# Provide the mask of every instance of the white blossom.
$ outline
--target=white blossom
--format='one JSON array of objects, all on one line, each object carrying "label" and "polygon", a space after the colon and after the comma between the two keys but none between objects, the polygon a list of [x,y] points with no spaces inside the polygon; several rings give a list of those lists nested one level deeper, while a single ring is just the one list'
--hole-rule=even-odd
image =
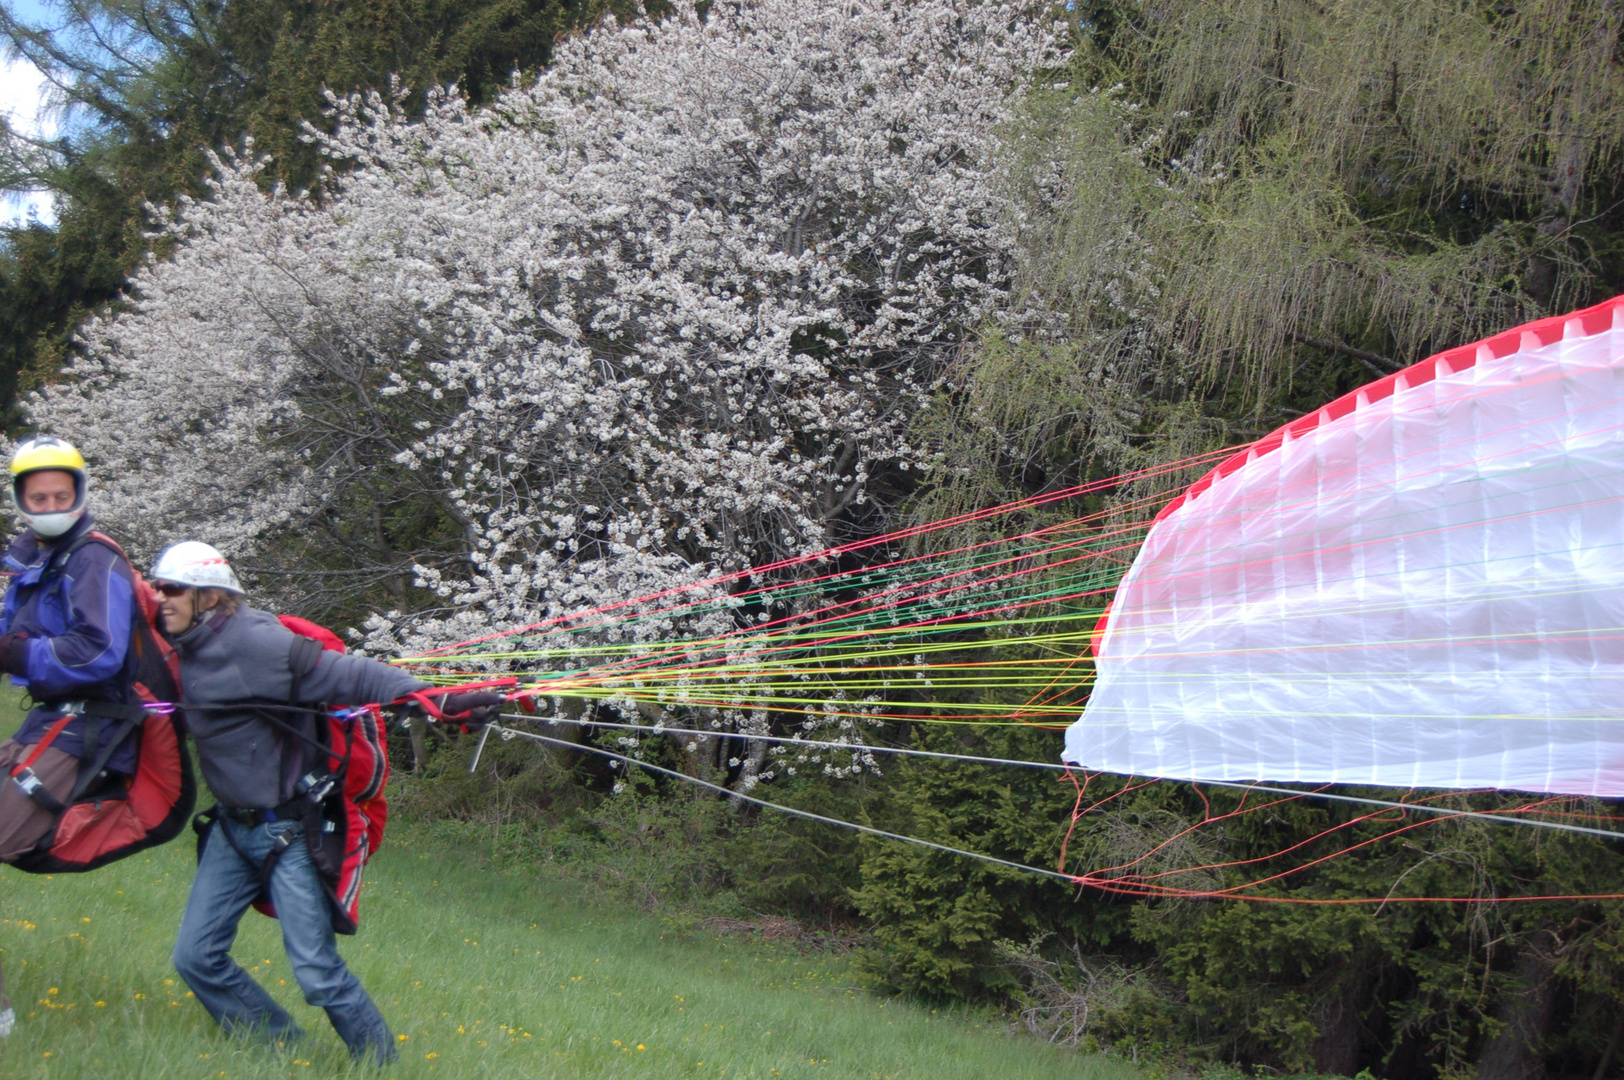
[{"label": "white blossom", "polygon": [[[824,549],[836,524],[876,496],[875,476],[923,461],[908,424],[953,352],[1005,299],[1015,228],[998,176],[1000,136],[1033,66],[1052,58],[1054,29],[1005,4],[942,0],[763,0],[619,28],[611,22],[561,43],[552,69],[479,111],[453,93],[432,93],[426,115],[412,120],[380,96],[339,101],[336,135],[319,137],[338,167],[315,195],[261,190],[253,153],[219,158],[208,200],[186,203],[164,225],[166,254],[138,271],[126,306],[81,328],[82,361],[31,403],[33,423],[79,442],[96,467],[99,514],[147,553],[178,537],[203,538],[239,558],[304,548],[385,572],[402,557],[444,606],[412,618],[384,612],[369,625],[372,647],[418,651]],[[403,505],[426,507],[447,537],[435,557],[404,555],[368,538],[368,514]],[[705,630],[646,617],[623,630],[627,641]],[[350,546],[321,548],[323,528]]]}]

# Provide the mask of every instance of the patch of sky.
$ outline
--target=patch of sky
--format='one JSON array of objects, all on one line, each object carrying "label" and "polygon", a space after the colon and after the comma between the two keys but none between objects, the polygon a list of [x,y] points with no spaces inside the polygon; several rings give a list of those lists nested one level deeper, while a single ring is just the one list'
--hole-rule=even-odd
[{"label": "patch of sky", "polygon": [[[31,138],[51,138],[57,130],[57,123],[45,110],[46,79],[31,62],[14,55],[4,55],[0,60],[0,110],[11,129]],[[47,191],[5,190],[0,201],[0,222],[22,224],[33,218],[47,225],[54,224],[55,212],[51,193]],[[39,0],[5,0],[5,5],[18,21],[32,25],[48,24],[56,13]]]},{"label": "patch of sky", "polygon": [[[61,136],[67,123],[60,109],[52,108],[46,94],[50,85],[40,70],[0,41],[0,112],[12,130],[32,140],[49,140]],[[10,188],[0,192],[0,224],[21,224],[33,219],[50,226],[55,223],[55,209],[50,191]],[[67,23],[66,10],[57,0],[0,0],[13,18],[23,25],[56,29]]]}]

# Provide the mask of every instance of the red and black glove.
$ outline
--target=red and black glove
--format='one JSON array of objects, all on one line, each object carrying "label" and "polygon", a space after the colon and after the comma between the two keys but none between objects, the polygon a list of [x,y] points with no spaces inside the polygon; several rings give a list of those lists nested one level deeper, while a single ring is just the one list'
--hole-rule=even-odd
[{"label": "red and black glove", "polygon": [[28,642],[28,635],[21,630],[0,636],[0,671],[26,677],[26,669]]},{"label": "red and black glove", "polygon": [[447,693],[436,703],[448,722],[458,723],[464,732],[475,730],[489,723],[497,717],[505,700],[502,694],[491,691],[473,691],[458,693]]}]

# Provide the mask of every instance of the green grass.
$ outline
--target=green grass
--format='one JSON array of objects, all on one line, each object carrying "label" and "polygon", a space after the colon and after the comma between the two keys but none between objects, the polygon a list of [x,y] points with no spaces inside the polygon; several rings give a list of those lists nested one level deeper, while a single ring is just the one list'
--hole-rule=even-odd
[{"label": "green grass", "polygon": [[[854,988],[843,958],[750,940],[681,932],[623,901],[604,900],[546,866],[494,870],[469,836],[400,824],[368,868],[360,933],[339,946],[400,1039],[401,1061],[387,1076],[503,1080],[645,1077],[859,1080],[1136,1080],[1138,1073],[1122,1063],[1053,1048],[1009,1032],[1003,1021],[876,998]],[[250,911],[233,953],[294,1015],[311,1037],[281,1051],[223,1036],[178,980],[168,959],[196,862],[189,832],[174,843],[88,874],[33,876],[0,866],[0,959],[19,1020],[14,1034],[0,1043],[0,1076],[7,1080],[252,1080],[256,1078],[372,1076],[377,1071],[352,1065],[322,1012],[304,1004],[287,967],[275,922]],[[19,720],[14,694],[0,687],[0,730],[9,734]]]},{"label": "green grass", "polygon": [[[627,905],[591,899],[578,886],[535,869],[501,873],[486,867],[477,851],[432,837],[426,829],[396,829],[369,870],[361,933],[340,946],[400,1037],[401,1060],[392,1077],[732,1077],[905,1078],[1132,1080],[1127,1066],[1056,1049],[1006,1033],[1002,1022],[874,998],[851,987],[842,959],[749,940],[682,934]],[[358,1075],[321,1012],[304,1004],[287,968],[274,922],[252,912],[245,917],[235,954],[295,1015],[312,1037],[283,1053],[223,1037],[179,982],[167,960],[193,868],[191,844],[178,842],[90,874],[41,877],[0,870],[0,954],[20,1020],[14,1035],[0,1043],[0,1074],[8,1078],[139,1077],[143,1080]]]}]

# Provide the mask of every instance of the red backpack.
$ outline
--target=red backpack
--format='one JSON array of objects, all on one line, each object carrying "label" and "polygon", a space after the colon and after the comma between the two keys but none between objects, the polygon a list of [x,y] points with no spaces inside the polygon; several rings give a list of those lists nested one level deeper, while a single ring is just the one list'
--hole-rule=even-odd
[{"label": "red backpack", "polygon": [[[331,710],[317,730],[326,737],[327,766],[332,782],[330,790],[316,800],[320,828],[307,810],[306,834],[314,862],[334,908],[334,931],[353,935],[358,927],[360,890],[364,865],[380,847],[389,813],[384,789],[388,781],[387,730],[381,710],[376,706]],[[331,630],[297,616],[279,615],[281,623],[298,636],[290,660],[295,680],[292,699],[297,701],[299,681],[315,669],[321,651],[346,652],[343,643]],[[306,641],[318,644],[318,649],[300,648]]]},{"label": "red backpack", "polygon": [[[99,543],[113,550],[131,571],[134,596],[129,644],[133,690],[141,701],[158,707],[100,705],[87,718],[120,724],[129,734],[115,736],[97,758],[85,760],[72,794],[56,813],[56,820],[35,849],[16,858],[11,865],[31,873],[85,872],[175,838],[192,812],[197,791],[183,737],[184,720],[172,704],[179,699],[179,662],[171,646],[158,631],[158,596],[112,538],[91,530],[51,557],[63,563],[86,544]],[[106,780],[101,775],[106,762],[126,737],[137,738],[137,772],[127,780]],[[12,777],[21,777],[73,718],[70,713],[52,725],[31,752],[12,769]]]}]

